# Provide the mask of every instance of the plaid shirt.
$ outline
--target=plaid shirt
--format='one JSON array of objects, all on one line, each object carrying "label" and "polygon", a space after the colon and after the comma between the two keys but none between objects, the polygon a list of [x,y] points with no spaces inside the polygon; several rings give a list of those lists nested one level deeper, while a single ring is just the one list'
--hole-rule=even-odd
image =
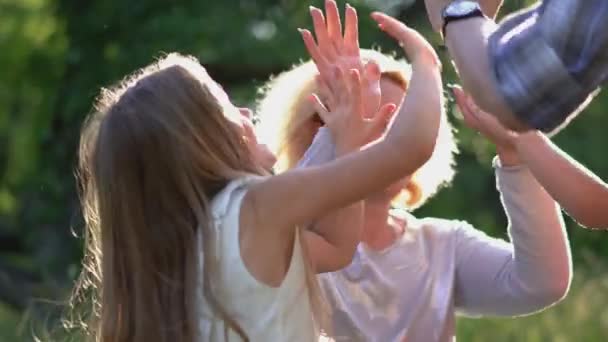
[{"label": "plaid shirt", "polygon": [[498,87],[511,108],[520,119],[531,126],[546,132],[552,131],[565,124],[579,112],[599,90],[599,86],[608,81],[608,0],[545,0],[536,5],[504,20],[496,32],[491,36],[489,44],[490,58]]}]

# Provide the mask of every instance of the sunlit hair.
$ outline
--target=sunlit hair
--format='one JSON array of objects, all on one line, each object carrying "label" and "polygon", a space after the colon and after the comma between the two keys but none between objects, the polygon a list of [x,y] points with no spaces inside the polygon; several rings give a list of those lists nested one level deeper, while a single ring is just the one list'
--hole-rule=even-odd
[{"label": "sunlit hair", "polygon": [[[295,166],[310,145],[317,131],[322,124],[308,98],[310,94],[316,91],[314,77],[317,72],[315,65],[310,61],[299,65],[271,79],[262,90],[262,97],[258,104],[258,112],[260,119],[258,130],[260,138],[271,148],[278,158],[275,171],[282,172]],[[447,119],[443,112],[436,147],[430,159],[413,175],[411,180],[402,192],[395,199],[393,204],[397,207],[412,210],[419,207],[435,194],[442,185],[450,183],[454,175],[454,155],[457,151],[452,128]],[[404,60],[399,60],[378,51],[362,49],[361,54],[365,61],[372,60],[379,65],[383,77],[389,79],[406,90],[411,74],[411,66]],[[404,147],[404,158],[408,156]]]},{"label": "sunlit hair", "polygon": [[[87,333],[90,340],[107,342],[126,341],[194,341],[198,339],[199,290],[216,314],[245,339],[243,331],[224,311],[213,295],[209,282],[214,272],[214,245],[209,237],[211,224],[210,201],[228,182],[245,174],[262,174],[261,169],[252,158],[242,135],[227,117],[240,115],[202,66],[193,58],[172,54],[132,74],[115,87],[102,90],[91,116],[85,123],[82,133],[79,154],[79,175],[82,207],[87,229],[85,237],[86,250],[81,277],[74,293],[73,304],[84,303],[93,307],[83,320],[88,321]],[[198,234],[202,234],[202,251],[197,242]],[[204,264],[200,265],[199,253],[203,253]]]}]

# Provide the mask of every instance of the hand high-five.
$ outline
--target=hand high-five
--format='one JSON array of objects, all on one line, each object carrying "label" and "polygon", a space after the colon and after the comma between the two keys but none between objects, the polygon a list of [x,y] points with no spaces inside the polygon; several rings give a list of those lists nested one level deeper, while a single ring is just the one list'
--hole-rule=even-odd
[{"label": "hand high-five", "polygon": [[465,124],[469,127],[479,132],[486,138],[492,142],[495,146],[503,166],[508,166],[520,164],[520,159],[516,145],[517,133],[504,127],[494,116],[481,110],[476,104],[471,96],[465,93],[463,89],[458,86],[453,88],[453,93],[457,104],[463,116]]},{"label": "hand high-five", "polygon": [[364,86],[359,73],[356,69],[352,69],[345,73],[337,71],[334,82],[334,88],[325,90],[326,95],[333,108],[328,108],[322,103],[317,94],[313,94],[311,98],[316,111],[332,133],[335,141],[337,154],[342,155],[357,150],[364,145],[375,140],[384,133],[395,112],[396,105],[392,103],[385,104],[374,113],[371,118],[365,117],[365,95]]},{"label": "hand high-five", "polygon": [[[314,30],[316,37],[316,42],[310,30],[300,30],[306,47],[320,74],[320,82],[330,89],[336,86],[338,70],[343,73],[347,73],[352,69],[357,70],[361,78],[365,95],[363,101],[365,116],[369,117],[377,112],[379,107],[381,98],[380,83],[381,74],[378,65],[372,62],[364,64],[360,56],[358,32],[358,19],[356,10],[347,3],[345,11],[345,24],[343,34],[340,15],[336,2],[332,0],[326,0],[325,5],[326,19],[321,10],[311,7],[310,11],[313,21]],[[328,103],[329,108],[332,105]]]},{"label": "hand high-five", "polygon": [[508,148],[513,148],[514,140],[517,136],[517,133],[506,128],[493,116],[485,112],[478,107],[470,95],[466,94],[463,89],[456,85],[453,89],[454,96],[457,104],[463,116],[465,124],[469,127],[477,131],[494,143],[497,147]]}]

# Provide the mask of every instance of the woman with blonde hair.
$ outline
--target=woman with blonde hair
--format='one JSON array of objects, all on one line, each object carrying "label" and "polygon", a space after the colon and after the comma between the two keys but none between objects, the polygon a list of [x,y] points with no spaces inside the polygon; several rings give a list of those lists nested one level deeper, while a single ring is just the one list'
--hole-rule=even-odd
[{"label": "woman with blonde hair", "polygon": [[[416,218],[408,212],[425,203],[443,184],[447,184],[453,177],[453,156],[456,151],[452,128],[443,114],[436,146],[430,160],[414,172],[380,192],[371,194],[365,201],[363,218],[349,214],[348,207],[314,221],[309,227],[313,231],[331,226],[355,226],[363,221],[363,233],[354,237],[360,241],[352,263],[344,269],[319,275],[318,279],[331,308],[331,323],[327,330],[336,341],[451,341],[455,336],[455,314],[510,316],[529,314],[546,308],[561,300],[567,293],[571,278],[571,259],[567,236],[559,208],[521,162],[511,140],[497,128],[478,125],[477,129],[496,145],[498,154],[494,164],[499,192],[509,223],[507,228],[510,242],[490,237],[463,221],[434,218]],[[381,94],[379,104],[403,97],[404,92],[413,97],[424,95],[408,87],[410,73],[408,64],[376,51],[361,50],[360,55],[339,47],[353,45],[348,39],[357,40],[353,35],[342,37],[335,1],[326,1],[327,21],[318,9],[311,10],[318,46],[309,31],[302,31],[304,40],[314,61],[304,63],[272,79],[267,86],[259,108],[262,135],[277,155],[276,172],[321,165],[334,159],[334,136],[345,133],[324,126],[324,121],[307,101],[310,94],[326,87],[324,80],[332,66],[342,59],[360,58],[359,66],[368,71],[369,60],[379,66]],[[406,30],[400,22],[380,14],[373,14],[374,18],[387,33]],[[353,8],[347,7],[347,26],[352,24]],[[404,146],[403,156],[414,151]],[[317,68],[321,75],[315,79]]]},{"label": "woman with blonde hair", "polygon": [[[275,172],[282,172],[295,167],[311,144],[318,130],[324,131],[323,124],[308,98],[310,94],[317,92],[315,77],[317,70],[315,65],[311,60],[275,77],[265,85],[262,91],[263,97],[258,104],[258,112],[260,122],[257,128],[261,138],[276,155],[277,161],[274,167]],[[458,150],[453,134],[453,130],[445,115],[441,115],[437,144],[430,159],[418,170],[413,175],[392,203],[399,208],[411,210],[417,208],[426,202],[441,186],[450,183],[454,175],[454,155]],[[408,85],[411,74],[411,65],[404,60],[395,58],[375,50],[361,49],[360,54],[363,63],[373,62],[380,67],[381,75],[380,82],[385,102],[399,103]]]}]

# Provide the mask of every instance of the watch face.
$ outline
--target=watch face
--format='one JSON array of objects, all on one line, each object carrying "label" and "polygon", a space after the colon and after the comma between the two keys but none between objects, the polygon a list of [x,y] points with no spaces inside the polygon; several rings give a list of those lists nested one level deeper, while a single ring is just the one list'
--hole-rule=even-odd
[{"label": "watch face", "polygon": [[472,1],[455,1],[446,7],[445,12],[446,16],[454,16],[459,17],[471,13],[479,8],[479,6],[476,2]]}]

